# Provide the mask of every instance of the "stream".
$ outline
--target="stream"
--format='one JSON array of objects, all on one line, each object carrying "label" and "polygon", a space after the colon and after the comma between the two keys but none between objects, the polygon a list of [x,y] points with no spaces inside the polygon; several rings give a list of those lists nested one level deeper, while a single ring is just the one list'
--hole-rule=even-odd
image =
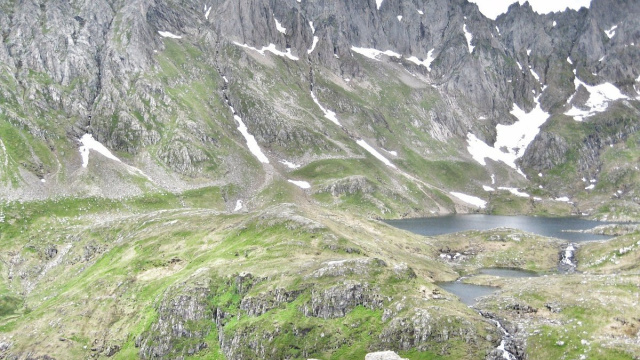
[{"label": "stream", "polygon": [[[459,297],[462,302],[472,308],[477,303],[477,299],[490,294],[498,290],[496,287],[477,285],[465,283],[460,280],[465,278],[461,278],[455,281],[440,283],[438,285],[445,290]],[[490,314],[478,311],[479,314],[494,324],[498,329],[501,335],[501,340],[499,344],[490,354],[488,358],[493,359],[518,360],[521,357],[517,356],[518,348],[518,343],[512,334],[508,332],[500,321]],[[519,278],[526,278],[539,276],[534,272],[518,269],[502,268],[485,268],[480,270],[478,274],[488,275],[500,277]],[[513,351],[517,352],[514,355]]]},{"label": "stream", "polygon": [[[511,228],[543,236],[567,240],[567,244],[561,247],[558,256],[558,272],[562,274],[570,274],[575,273],[577,267],[575,253],[580,242],[611,239],[611,236],[583,232],[606,223],[573,217],[554,218],[523,216],[505,216],[473,214],[471,215],[452,215],[441,217],[394,220],[386,221],[389,225],[425,236],[434,236],[472,230],[482,231],[498,228]],[[518,360],[522,358],[523,345],[512,335],[494,315],[478,311],[480,315],[492,322],[498,329],[502,337],[499,345],[488,355],[487,359],[495,359]],[[477,302],[478,298],[489,295],[499,289],[495,287],[463,283],[461,278],[452,282],[438,283],[441,288],[457,296],[463,303],[472,308]],[[512,278],[525,278],[539,276],[535,273],[518,269],[496,268],[487,268],[479,270],[479,274]]]}]

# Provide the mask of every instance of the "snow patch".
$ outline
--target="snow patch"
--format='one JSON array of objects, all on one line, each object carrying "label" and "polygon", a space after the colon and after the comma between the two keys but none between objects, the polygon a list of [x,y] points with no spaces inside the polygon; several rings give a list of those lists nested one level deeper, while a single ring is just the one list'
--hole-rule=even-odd
[{"label": "snow patch", "polygon": [[473,159],[479,163],[484,166],[486,165],[486,158],[488,158],[499,162],[500,160],[511,167],[515,167],[515,164],[509,155],[509,154],[488,145],[471,133],[468,133],[467,138],[468,145],[467,150],[472,155]]},{"label": "snow patch", "polygon": [[392,151],[384,149],[382,149],[386,152],[392,155],[393,156],[397,157],[398,155],[396,151]]},{"label": "snow patch", "polygon": [[300,181],[290,180],[289,178],[288,182],[293,184],[301,188],[302,189],[309,189],[311,186],[308,182],[304,181]]},{"label": "snow patch", "polygon": [[207,10],[207,6],[205,4],[205,19],[207,19],[208,20],[212,6],[209,6]]},{"label": "snow patch", "polygon": [[496,190],[492,187],[485,185],[483,185],[483,187],[484,191],[491,192],[495,191]]},{"label": "snow patch", "polygon": [[249,133],[246,126],[240,117],[236,114],[235,110],[227,100],[227,103],[232,113],[234,118],[239,124],[238,129],[245,139],[248,147],[250,151],[260,162],[265,163],[269,163],[268,158],[264,154],[257,143],[254,136]]},{"label": "snow patch", "polygon": [[[584,86],[590,94],[589,98],[585,104],[588,110],[582,110],[575,107],[575,106],[565,113],[566,115],[571,116],[577,121],[582,121],[586,118],[605,111],[608,107],[609,102],[628,98],[627,96],[620,92],[620,90],[611,83],[605,83],[593,86],[588,85],[580,80],[576,76],[574,79],[574,83],[576,92],[580,85]],[[568,101],[572,100],[573,96]]]},{"label": "snow patch", "polygon": [[417,10],[418,14],[423,15],[424,15],[424,12],[421,10]]},{"label": "snow patch", "polygon": [[316,29],[315,28],[313,22],[314,21],[309,21],[309,25],[312,31],[312,34],[315,34]]},{"label": "snow patch", "polygon": [[239,130],[245,139],[248,147],[250,151],[259,161],[263,163],[268,164],[269,162],[268,158],[264,154],[257,143],[254,136],[249,133],[247,128],[243,121],[238,115],[234,114],[234,118],[238,123],[239,125],[237,129]]},{"label": "snow patch", "polygon": [[526,52],[527,52],[527,56],[530,56],[532,50],[531,49],[527,49]]},{"label": "snow patch", "polygon": [[589,186],[585,187],[585,190],[591,190],[595,188],[595,184],[590,184]]},{"label": "snow patch", "polygon": [[466,24],[463,24],[463,28],[464,34],[466,38],[468,46],[469,52],[469,53],[473,53],[474,47],[471,43],[473,39],[473,35],[467,30],[467,28]]},{"label": "snow patch", "polygon": [[539,128],[548,119],[549,115],[541,109],[540,104],[537,98],[535,98],[536,106],[531,112],[527,113],[514,104],[514,109],[510,112],[519,120],[510,125],[497,124],[496,129],[497,134],[495,143],[493,147],[486,144],[470,132],[467,137],[468,145],[468,151],[476,161],[482,165],[486,165],[485,158],[489,158],[495,161],[501,161],[514,169],[524,176],[515,163],[517,159],[523,156],[528,146],[539,132]]},{"label": "snow patch", "polygon": [[8,154],[4,143],[0,138],[0,148],[2,149],[4,157],[4,166],[7,167],[8,165]]},{"label": "snow patch", "polygon": [[398,21],[402,21],[403,16],[402,15],[398,15],[397,17]]},{"label": "snow patch", "polygon": [[223,79],[225,83],[228,83],[229,82],[227,78],[225,77],[227,76],[223,76]]},{"label": "snow patch", "polygon": [[311,92],[311,96],[313,100],[316,104],[321,110],[324,114],[325,117],[334,123],[339,126],[342,126],[338,120],[336,116],[336,113],[330,110],[325,108],[321,105],[312,90]]},{"label": "snow patch", "polygon": [[379,10],[383,1],[384,0],[376,0],[376,5],[378,10]]},{"label": "snow patch", "polygon": [[277,18],[276,19],[274,14],[275,25],[276,23],[276,29],[283,34],[286,34],[286,28],[282,26],[280,22],[279,22]]},{"label": "snow patch", "polygon": [[450,192],[450,194],[459,199],[467,203],[471,204],[480,208],[485,208],[487,203],[487,202],[477,197],[457,192]]},{"label": "snow patch", "polygon": [[278,56],[283,56],[295,61],[299,60],[299,58],[293,55],[290,48],[287,48],[285,53],[276,49],[276,45],[272,43],[267,46],[263,47],[259,49],[250,46],[246,44],[241,44],[234,41],[233,43],[238,46],[252,50],[257,52],[264,56],[265,56],[265,51],[268,51]]},{"label": "snow patch", "polygon": [[313,42],[311,48],[307,50],[307,53],[310,54],[314,51],[319,40],[319,38],[318,36],[314,36],[313,38]]},{"label": "snow patch", "polygon": [[571,200],[566,196],[562,196],[564,197],[559,197],[554,199],[555,201],[562,202],[568,202]]},{"label": "snow patch", "polygon": [[514,195],[521,197],[528,198],[530,197],[530,195],[526,193],[519,191],[520,190],[516,188],[506,187],[498,187],[499,190],[504,190],[508,191]]},{"label": "snow patch", "polygon": [[[151,178],[138,168],[124,163],[118,158],[114,155],[102,144],[93,138],[92,134],[84,134],[79,140],[81,144],[79,151],[81,155],[82,159],[82,167],[86,168],[88,165],[90,150],[96,151],[107,158],[113,160],[122,164],[130,173],[142,176],[151,182],[154,180]],[[47,182],[44,178],[40,182]]]},{"label": "snow patch", "polygon": [[605,33],[610,40],[614,35],[615,37],[617,27],[619,26],[615,25],[608,30],[604,30]]},{"label": "snow patch", "polygon": [[375,149],[368,144],[363,140],[362,139],[356,141],[358,145],[362,147],[372,155],[382,162],[386,165],[392,168],[396,168],[397,167],[393,164],[386,158]]},{"label": "snow patch", "polygon": [[496,181],[495,180],[495,174],[492,174],[491,177],[491,181],[492,185],[495,185]]},{"label": "snow patch", "polygon": [[236,205],[233,211],[236,212],[242,209],[243,207],[243,201],[241,200],[237,200]]},{"label": "snow patch", "polygon": [[362,48],[353,46],[352,45],[351,50],[364,56],[371,59],[379,61],[381,60],[377,58],[381,55],[386,55],[386,56],[399,58],[402,56],[401,55],[390,50],[385,51],[381,51],[376,49],[368,48]]},{"label": "snow patch", "polygon": [[519,62],[516,62],[517,65],[522,72],[523,67],[522,66]]},{"label": "snow patch", "polygon": [[79,151],[81,155],[82,159],[82,167],[86,168],[88,165],[90,149],[91,150],[95,151],[107,158],[121,163],[121,160],[115,156],[102,144],[93,138],[92,134],[84,134],[80,139],[81,146],[79,147]]},{"label": "snow patch", "polygon": [[533,77],[539,82],[540,82],[540,78],[538,74],[530,67],[529,68],[529,69]]},{"label": "snow patch", "polygon": [[567,57],[566,61],[570,64],[574,65],[573,64],[573,63],[570,57]]},{"label": "snow patch", "polygon": [[513,124],[509,125],[498,124],[496,127],[497,134],[495,146],[498,149],[505,147],[516,159],[522,156],[527,147],[533,140],[538,133],[541,125],[549,118],[549,114],[543,111],[537,97],[535,100],[536,106],[531,112],[526,113],[515,104],[511,113],[519,120]]},{"label": "snow patch", "polygon": [[283,164],[289,168],[291,169],[295,169],[300,168],[300,165],[295,164],[286,160],[280,160],[279,162]]},{"label": "snow patch", "polygon": [[435,49],[431,49],[427,54],[427,58],[426,59],[421,61],[420,59],[414,56],[407,58],[406,59],[411,62],[415,63],[417,65],[421,65],[427,68],[428,71],[431,71],[431,63],[436,59],[433,57],[433,53]]},{"label": "snow patch", "polygon": [[163,37],[165,37],[177,39],[181,39],[182,37],[183,36],[176,35],[170,32],[164,31],[158,31],[159,35],[160,35]]},{"label": "snow patch", "polygon": [[558,22],[554,21],[553,20],[552,27],[554,27],[558,24],[556,23]]}]

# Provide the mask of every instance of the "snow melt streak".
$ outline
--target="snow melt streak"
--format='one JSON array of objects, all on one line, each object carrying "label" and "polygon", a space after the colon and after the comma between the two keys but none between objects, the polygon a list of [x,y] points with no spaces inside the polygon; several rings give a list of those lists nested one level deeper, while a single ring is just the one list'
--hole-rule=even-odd
[{"label": "snow melt streak", "polygon": [[238,129],[241,133],[245,139],[248,147],[250,151],[260,162],[265,163],[269,163],[268,159],[261,150],[254,136],[249,133],[246,126],[238,115],[234,115],[234,119],[239,123]]},{"label": "snow melt streak", "polygon": [[363,140],[356,140],[357,144],[364,148],[368,152],[386,165],[393,168],[397,167],[393,164],[386,158]]},{"label": "snow melt streak", "polygon": [[6,148],[3,141],[0,138],[0,148],[2,149],[4,157],[4,166],[7,167],[8,165],[8,156]]},{"label": "snow melt streak", "polygon": [[353,46],[352,45],[351,50],[364,56],[371,59],[379,61],[378,56],[382,55],[386,55],[392,57],[400,58],[402,56],[401,55],[390,50],[385,51],[381,51],[376,49],[368,48],[361,48]]},{"label": "snow melt streak", "polygon": [[469,32],[468,32],[466,24],[463,24],[463,29],[465,36],[466,37],[469,50],[469,53],[472,53],[475,46],[474,47],[471,43],[473,38],[473,35]]},{"label": "snow melt streak", "polygon": [[312,186],[307,182],[305,181],[301,181],[289,180],[287,181],[301,188],[302,189],[308,189]]},{"label": "snow melt streak", "polygon": [[284,164],[286,166],[291,169],[296,169],[300,167],[300,165],[295,164],[286,160],[280,160],[280,163]]},{"label": "snow melt streak", "polygon": [[450,194],[459,199],[465,202],[478,207],[481,208],[485,208],[487,202],[477,197],[457,192],[450,192]]},{"label": "snow melt streak", "polygon": [[183,36],[176,35],[170,32],[164,31],[158,31],[159,35],[160,35],[163,37],[165,37],[177,39],[181,39],[182,37]]},{"label": "snow melt streak", "polygon": [[324,114],[325,117],[334,123],[339,126],[342,126],[339,122],[336,116],[335,112],[332,111],[325,108],[321,105],[313,92],[311,92],[311,96],[313,100],[318,106]]},{"label": "snow melt streak", "polygon": [[256,51],[257,52],[264,56],[266,50],[278,56],[283,56],[295,61],[299,60],[299,58],[293,55],[290,48],[287,48],[287,52],[283,52],[276,49],[276,45],[272,43],[267,46],[263,47],[259,49],[250,46],[246,44],[242,44],[235,42],[233,42],[235,45]]},{"label": "snow melt streak", "polygon": [[313,42],[311,48],[307,50],[307,53],[310,54],[314,51],[319,40],[318,36],[314,36],[313,38]]},{"label": "snow melt streak", "polygon": [[284,34],[286,34],[286,28],[282,26],[280,22],[274,17],[275,23],[276,25],[276,29],[280,32]]}]

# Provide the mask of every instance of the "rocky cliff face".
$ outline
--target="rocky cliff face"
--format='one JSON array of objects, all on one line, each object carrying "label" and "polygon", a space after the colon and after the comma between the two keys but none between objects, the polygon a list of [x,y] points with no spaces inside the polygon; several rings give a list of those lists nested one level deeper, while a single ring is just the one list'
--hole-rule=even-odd
[{"label": "rocky cliff face", "polygon": [[[3,65],[3,121],[20,134],[2,136],[25,136],[27,151],[8,147],[5,183],[30,183],[24,170],[53,183],[45,189],[31,189],[13,197],[39,197],[83,191],[117,195],[99,185],[91,190],[81,181],[67,182],[77,178],[78,157],[73,155],[76,139],[87,131],[109,148],[128,155],[128,162],[151,175],[152,185],[175,190],[213,182],[231,182],[252,188],[261,183],[241,180],[248,173],[263,172],[249,161],[240,172],[234,165],[245,161],[235,154],[248,152],[226,103],[231,105],[272,160],[286,157],[305,164],[315,158],[354,156],[348,139],[338,136],[308,114],[316,109],[307,96],[312,86],[325,108],[338,110],[349,138],[375,138],[378,146],[409,146],[423,155],[434,152],[440,145],[426,145],[412,135],[413,129],[396,127],[384,119],[389,109],[343,97],[327,86],[337,77],[366,84],[370,65],[353,47],[391,51],[392,56],[378,55],[412,73],[419,82],[404,82],[414,88],[429,85],[438,90],[434,94],[419,94],[391,116],[408,118],[436,142],[462,141],[470,131],[490,144],[495,140],[496,124],[510,124],[516,120],[509,112],[515,106],[531,111],[537,98],[545,112],[558,115],[571,109],[570,100],[589,97],[587,89],[574,87],[575,76],[587,84],[613,83],[628,97],[636,96],[638,70],[638,4],[595,0],[590,9],[543,15],[536,14],[529,4],[515,5],[495,21],[485,18],[475,5],[464,0],[418,2],[386,0],[378,7],[373,0],[313,2],[250,0],[237,2],[217,1],[209,3],[137,1],[93,1],[5,4],[0,11],[3,44],[0,55]],[[540,135],[520,166],[535,172],[563,161],[557,146],[545,147],[550,135]],[[271,53],[265,57],[237,45],[245,45],[259,50],[272,44],[275,52],[289,52],[294,60],[282,60],[276,75],[260,65],[281,61]],[[415,65],[410,59],[430,61],[425,66]],[[289,86],[289,98],[281,96]],[[464,150],[455,156],[468,157]]]},{"label": "rocky cliff face", "polygon": [[[216,327],[220,351],[229,359],[274,358],[288,358],[307,357],[349,345],[350,340],[341,331],[352,331],[359,336],[373,336],[378,339],[367,348],[372,351],[387,348],[403,351],[414,349],[427,350],[456,338],[479,347],[492,346],[480,338],[482,323],[465,320],[454,314],[418,301],[419,306],[405,296],[384,295],[381,289],[366,282],[349,280],[339,285],[324,287],[317,273],[308,277],[321,283],[308,282],[295,289],[278,288],[263,292],[256,292],[257,288],[269,284],[269,279],[258,278],[246,273],[224,278],[208,279],[209,287],[197,287],[181,284],[167,290],[156,309],[158,316],[150,328],[137,338],[136,343],[141,358],[182,358],[206,350],[210,332]],[[380,260],[364,258],[351,261],[341,261],[329,266],[344,273],[363,266],[372,269],[387,266]],[[389,270],[399,281],[415,279],[415,274],[407,276],[408,267]],[[366,278],[382,275],[367,272]],[[343,329],[341,324],[351,324]],[[283,323],[280,319],[292,319]],[[379,318],[378,313],[385,313]]]},{"label": "rocky cliff face", "polygon": [[[115,168],[119,176],[103,174],[135,194],[154,187],[175,190],[215,183],[234,183],[245,189],[259,189],[270,170],[253,163],[229,106],[236,112],[273,163],[283,158],[303,165],[319,158],[357,157],[363,149],[353,148],[353,139],[374,139],[374,147],[410,148],[421,156],[452,156],[446,144],[462,142],[470,132],[491,145],[496,137],[496,124],[509,124],[517,120],[509,113],[515,105],[528,111],[539,101],[542,109],[558,117],[573,105],[587,109],[590,91],[574,85],[576,76],[586,84],[612,83],[629,98],[635,96],[638,67],[638,4],[595,0],[590,9],[543,15],[536,14],[529,4],[515,5],[494,21],[483,16],[475,5],[463,0],[418,2],[386,0],[378,7],[373,0],[313,2],[251,0],[202,2],[134,1],[93,1],[5,4],[0,10],[3,44],[0,55],[3,65],[3,119],[12,130],[0,137],[21,136],[26,148],[7,147],[4,187],[18,185],[21,191],[10,198],[40,198],[58,194],[84,193],[117,196],[110,188],[84,178],[78,170],[77,139],[87,132],[147,175],[148,186],[132,185],[127,169]],[[555,130],[542,130],[519,164],[532,174],[573,160],[564,156],[573,141]],[[600,154],[586,132],[579,175],[595,176]],[[397,70],[413,74],[400,82],[405,90],[371,83],[371,65],[394,77]],[[328,127],[307,95],[313,90],[324,109],[337,110],[344,133]],[[390,52],[373,63],[358,53],[358,47]],[[394,91],[411,92],[396,109]],[[360,91],[371,90],[379,93],[377,101]],[[457,150],[454,156],[468,158],[468,152]],[[36,187],[38,178],[50,182]],[[336,85],[352,95],[339,94]],[[407,127],[403,118],[409,118],[413,127]],[[272,45],[265,56],[257,54]]]}]

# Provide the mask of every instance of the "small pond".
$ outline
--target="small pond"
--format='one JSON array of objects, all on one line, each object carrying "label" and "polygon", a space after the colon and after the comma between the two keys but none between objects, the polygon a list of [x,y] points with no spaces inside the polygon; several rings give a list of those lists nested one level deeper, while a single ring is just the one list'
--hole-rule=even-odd
[{"label": "small pond", "polygon": [[447,282],[439,283],[438,286],[447,291],[459,297],[462,302],[467,305],[470,306],[474,305],[477,301],[478,298],[489,295],[498,290],[498,288],[489,286],[485,286],[469,284],[458,281],[454,281],[452,282]]},{"label": "small pond", "polygon": [[489,275],[498,277],[519,278],[527,278],[540,276],[536,272],[518,269],[504,268],[484,268],[479,270],[479,274]]},{"label": "small pond", "polygon": [[[498,287],[485,286],[469,284],[459,281],[453,281],[451,282],[446,282],[438,283],[438,286],[451,293],[459,297],[462,302],[469,306],[474,305],[477,301],[478,298],[489,295],[498,290]],[[484,268],[479,270],[478,274],[491,275],[491,276],[513,278],[527,278],[540,276],[537,273],[530,271],[518,269],[504,268]]]}]

